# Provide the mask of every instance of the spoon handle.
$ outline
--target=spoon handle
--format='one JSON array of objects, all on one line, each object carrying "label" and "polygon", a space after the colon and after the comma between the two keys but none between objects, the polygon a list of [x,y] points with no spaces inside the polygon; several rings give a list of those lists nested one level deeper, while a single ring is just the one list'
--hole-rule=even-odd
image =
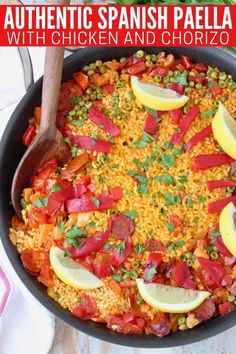
[{"label": "spoon handle", "polygon": [[51,135],[55,132],[54,128],[56,128],[56,117],[58,101],[59,98],[61,81],[63,65],[64,55],[64,47],[47,47],[46,52],[44,68],[44,74],[42,94],[42,110],[41,117],[40,130]]}]

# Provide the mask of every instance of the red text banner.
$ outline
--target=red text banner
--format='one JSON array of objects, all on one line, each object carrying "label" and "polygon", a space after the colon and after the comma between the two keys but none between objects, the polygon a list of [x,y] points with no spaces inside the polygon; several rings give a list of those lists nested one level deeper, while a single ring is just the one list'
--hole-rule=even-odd
[{"label": "red text banner", "polygon": [[136,5],[132,6],[100,5],[65,6],[39,5],[20,6],[16,5],[0,5],[0,46],[135,46],[148,46],[152,45],[171,46],[236,46],[236,5],[185,5],[181,6],[175,5]]}]

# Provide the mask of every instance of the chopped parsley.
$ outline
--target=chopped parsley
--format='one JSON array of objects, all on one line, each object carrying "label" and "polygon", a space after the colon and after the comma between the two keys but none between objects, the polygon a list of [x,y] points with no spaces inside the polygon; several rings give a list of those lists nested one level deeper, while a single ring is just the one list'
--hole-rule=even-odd
[{"label": "chopped parsley", "polygon": [[137,300],[137,304],[140,305],[142,305],[140,304],[144,301],[141,295],[138,293]]},{"label": "chopped parsley", "polygon": [[128,275],[129,278],[133,279],[137,278],[138,274],[137,271],[134,270],[130,271],[126,269],[121,266],[118,267],[120,271]]},{"label": "chopped parsley", "polygon": [[168,149],[172,148],[173,146],[173,144],[171,142],[167,141],[164,143],[165,148]]},{"label": "chopped parsley", "polygon": [[127,216],[133,220],[136,218],[137,218],[137,212],[133,210],[134,211],[130,211],[123,213],[123,214]]},{"label": "chopped parsley", "polygon": [[173,223],[173,222],[168,221],[166,224],[166,226],[169,232],[172,233],[174,231],[175,227]]},{"label": "chopped parsley", "polygon": [[125,241],[120,242],[119,244],[115,245],[114,246],[114,247],[122,257],[124,257],[125,245]]},{"label": "chopped parsley", "polygon": [[179,176],[178,178],[178,182],[182,184],[186,182],[187,182],[187,176]]},{"label": "chopped parsley", "polygon": [[110,141],[108,142],[115,143],[115,138],[114,137],[110,137],[108,140]]},{"label": "chopped parsley", "polygon": [[147,107],[145,107],[146,111],[151,115],[155,117],[158,117],[158,115],[157,111],[151,108]]},{"label": "chopped parsley", "polygon": [[139,174],[139,171],[135,170],[128,170],[127,175],[130,176],[134,176]]},{"label": "chopped parsley", "polygon": [[173,76],[173,82],[178,84],[180,85],[184,85],[185,87],[188,83],[187,82],[187,71],[185,71],[181,73],[177,73],[177,74]]},{"label": "chopped parsley", "polygon": [[112,278],[118,282],[122,281],[123,280],[123,276],[121,274],[115,273],[113,275],[112,273]]},{"label": "chopped parsley", "polygon": [[149,189],[147,185],[145,184],[141,184],[143,185],[138,186],[137,191],[138,189],[138,192],[144,195],[150,194],[149,193]]},{"label": "chopped parsley", "polygon": [[142,133],[143,142],[144,141],[148,143],[151,143],[155,141],[155,138],[151,135],[144,131]]},{"label": "chopped parsley", "polygon": [[64,235],[65,232],[65,228],[64,224],[62,220],[59,220],[57,224],[58,227]]},{"label": "chopped parsley", "polygon": [[147,177],[140,175],[136,175],[135,174],[134,179],[137,180],[142,184],[147,184],[148,180]]},{"label": "chopped parsley", "polygon": [[210,109],[201,113],[200,116],[202,118],[206,118],[210,116],[212,116],[216,113],[217,109],[218,108],[213,108],[211,109]]},{"label": "chopped parsley", "polygon": [[206,197],[202,196],[201,196],[198,198],[199,202],[205,202],[206,201]]},{"label": "chopped parsley", "polygon": [[161,164],[163,167],[168,168],[174,165],[175,158],[175,154],[161,154],[158,158],[157,160],[159,164]]},{"label": "chopped parsley", "polygon": [[168,250],[170,252],[174,250],[179,247],[183,247],[185,245],[184,241],[180,240],[179,240],[175,242],[174,242],[169,245]]},{"label": "chopped parsley", "polygon": [[200,218],[197,216],[195,216],[193,221],[196,226],[198,225],[199,221]]},{"label": "chopped parsley", "polygon": [[70,245],[76,247],[80,246],[83,242],[84,241],[85,231],[78,227],[74,225],[69,231],[65,233],[65,239],[69,246]]},{"label": "chopped parsley", "polygon": [[49,193],[53,193],[61,190],[61,188],[59,184],[55,183],[49,190]]},{"label": "chopped parsley", "polygon": [[169,175],[164,175],[166,176],[155,176],[154,179],[156,182],[164,183],[172,185],[175,185],[174,179],[173,177]]},{"label": "chopped parsley", "polygon": [[97,134],[92,132],[91,135],[91,137],[97,140],[98,139],[98,135]]},{"label": "chopped parsley", "polygon": [[27,204],[23,198],[21,198],[20,203],[22,208],[25,209],[26,209]]},{"label": "chopped parsley", "polygon": [[110,249],[110,245],[109,242],[105,242],[104,246],[102,247],[106,250],[109,250]]},{"label": "chopped parsley", "polygon": [[64,257],[66,258],[71,256],[71,252],[67,251],[64,252]]},{"label": "chopped parsley", "polygon": [[140,255],[142,253],[146,250],[146,246],[145,246],[141,244],[137,244],[135,248],[135,251],[136,255]]},{"label": "chopped parsley", "polygon": [[71,148],[71,154],[72,158],[75,158],[77,155],[78,150],[78,146],[77,145],[73,145]]},{"label": "chopped parsley", "polygon": [[165,204],[163,205],[167,206],[174,205],[175,203],[175,196],[173,194],[165,193],[164,197],[165,199]]},{"label": "chopped parsley", "polygon": [[138,148],[142,148],[147,146],[149,144],[147,142],[140,140],[138,140],[134,142],[134,145]]},{"label": "chopped parsley", "polygon": [[47,197],[45,198],[39,199],[35,199],[34,204],[35,207],[38,208],[46,207],[48,204],[48,199]]},{"label": "chopped parsley", "polygon": [[84,124],[86,120],[85,118],[80,118],[82,119],[75,119],[70,121],[69,123],[75,126],[82,127]]},{"label": "chopped parsley", "polygon": [[100,203],[99,199],[98,199],[94,197],[90,197],[91,202],[98,208],[100,204]]},{"label": "chopped parsley", "polygon": [[84,300],[80,297],[78,297],[78,303],[80,304],[84,304]]},{"label": "chopped parsley", "polygon": [[93,227],[97,224],[93,221],[90,221],[88,224],[89,227]]},{"label": "chopped parsley", "polygon": [[187,201],[187,206],[188,208],[192,208],[193,203],[192,198],[193,197],[188,196]]},{"label": "chopped parsley", "polygon": [[65,140],[64,141],[69,145],[71,145],[71,140],[67,137],[63,139]]},{"label": "chopped parsley", "polygon": [[211,235],[215,237],[217,237],[221,236],[220,231],[214,231],[216,232],[212,232]]},{"label": "chopped parsley", "polygon": [[151,280],[152,280],[152,279],[157,272],[157,265],[153,265],[151,268],[150,267],[144,276],[144,279],[148,281]]}]

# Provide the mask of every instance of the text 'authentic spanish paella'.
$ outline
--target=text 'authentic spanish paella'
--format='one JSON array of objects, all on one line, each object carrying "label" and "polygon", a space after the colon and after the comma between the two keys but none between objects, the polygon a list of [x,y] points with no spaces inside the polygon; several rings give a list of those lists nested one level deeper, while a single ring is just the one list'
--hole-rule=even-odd
[{"label": "text 'authentic spanish paella'", "polygon": [[[45,163],[31,179],[31,185],[23,190],[21,202],[23,223],[14,215],[9,235],[20,255],[24,268],[46,286],[48,295],[78,318],[104,323],[111,329],[123,333],[152,333],[160,337],[167,335],[171,331],[186,330],[217,316],[226,314],[236,306],[236,230],[235,226],[236,178],[236,85],[231,75],[201,63],[193,63],[186,55],[177,59],[171,54],[160,53],[152,56],[140,50],[130,57],[103,62],[99,60],[84,67],[73,75],[73,79],[62,84],[57,119],[58,126],[71,152],[71,161],[62,167],[53,159]],[[36,107],[22,142],[28,147],[37,133],[40,122],[40,107]]]}]

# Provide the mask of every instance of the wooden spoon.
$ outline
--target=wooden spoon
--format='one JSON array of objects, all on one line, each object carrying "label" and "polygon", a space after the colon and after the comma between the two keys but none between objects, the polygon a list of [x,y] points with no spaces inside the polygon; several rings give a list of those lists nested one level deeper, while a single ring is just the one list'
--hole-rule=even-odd
[{"label": "wooden spoon", "polygon": [[56,125],[56,117],[58,101],[59,97],[64,55],[64,47],[47,47],[45,60],[44,73],[42,96],[42,112],[39,132],[21,159],[14,176],[11,191],[11,198],[14,209],[17,215],[21,218],[20,200],[23,189],[30,185],[30,179],[41,165],[52,158],[56,158],[60,164],[64,164],[70,160],[70,152],[63,138]]}]

